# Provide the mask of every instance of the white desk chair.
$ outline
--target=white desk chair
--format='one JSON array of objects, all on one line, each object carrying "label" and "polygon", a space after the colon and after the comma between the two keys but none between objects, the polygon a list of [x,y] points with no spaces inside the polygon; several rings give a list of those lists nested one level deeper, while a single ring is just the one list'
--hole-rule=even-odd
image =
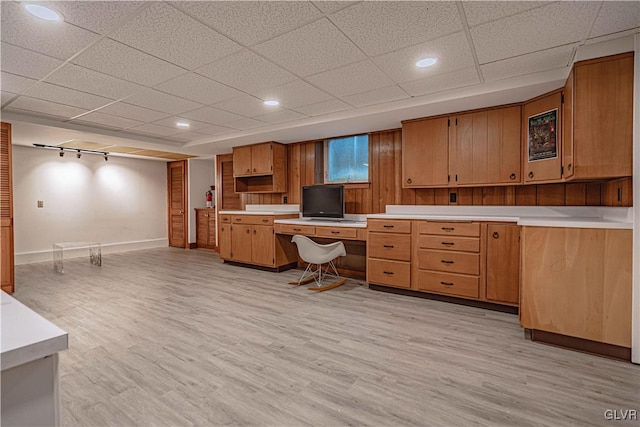
[{"label": "white desk chair", "polygon": [[[335,288],[344,284],[347,280],[340,277],[334,264],[333,260],[341,256],[346,256],[346,251],[342,241],[323,245],[319,244],[307,237],[299,235],[294,235],[291,241],[297,245],[299,255],[302,260],[308,264],[299,281],[288,283],[294,285],[302,285],[310,283],[314,281],[316,285],[309,288],[309,290],[322,291]],[[325,280],[328,276],[333,276],[337,279],[335,282],[325,285]]]}]

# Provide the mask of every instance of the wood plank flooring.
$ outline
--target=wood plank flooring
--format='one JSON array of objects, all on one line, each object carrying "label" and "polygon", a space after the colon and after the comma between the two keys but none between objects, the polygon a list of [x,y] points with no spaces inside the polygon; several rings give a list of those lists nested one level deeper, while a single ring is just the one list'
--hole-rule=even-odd
[{"label": "wood plank flooring", "polygon": [[57,274],[49,263],[16,266],[16,298],[69,332],[71,348],[60,356],[62,423],[67,426],[188,425],[316,425],[543,426],[639,425],[637,421],[605,421],[605,409],[640,409],[640,366],[525,341],[517,316],[447,303],[370,291],[361,282],[351,281],[339,288],[321,293],[310,292],[304,287],[292,287],[285,283],[298,278],[300,271],[273,273],[224,265],[213,252],[164,248],[103,256],[103,267],[90,266],[87,259],[65,260],[65,275]]}]

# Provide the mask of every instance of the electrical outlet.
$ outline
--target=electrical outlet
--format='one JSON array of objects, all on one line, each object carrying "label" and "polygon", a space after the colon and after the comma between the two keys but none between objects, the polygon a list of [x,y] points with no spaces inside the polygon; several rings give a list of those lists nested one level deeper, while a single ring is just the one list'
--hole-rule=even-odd
[{"label": "electrical outlet", "polygon": [[42,200],[38,200],[37,203],[37,207],[39,208],[43,208],[44,206],[44,202]]},{"label": "electrical outlet", "polygon": [[288,203],[288,198],[289,197],[285,196],[283,198],[283,203],[286,204]]},{"label": "electrical outlet", "polygon": [[457,203],[457,193],[453,192],[452,191],[449,195],[450,200],[448,201],[451,203]]}]

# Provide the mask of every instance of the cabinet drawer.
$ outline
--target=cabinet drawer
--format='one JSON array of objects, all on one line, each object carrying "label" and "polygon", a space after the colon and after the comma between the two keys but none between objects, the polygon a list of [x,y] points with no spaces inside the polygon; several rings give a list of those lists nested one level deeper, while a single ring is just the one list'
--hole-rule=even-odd
[{"label": "cabinet drawer", "polygon": [[367,224],[369,231],[378,232],[400,233],[407,234],[411,233],[411,221],[394,220],[368,219]]},{"label": "cabinet drawer", "polygon": [[479,252],[480,246],[480,242],[479,238],[473,237],[444,236],[432,235],[421,235],[419,238],[419,248],[460,251],[469,252]]},{"label": "cabinet drawer", "polygon": [[231,223],[231,215],[227,215],[225,214],[223,215],[219,215],[219,221],[222,223]]},{"label": "cabinet drawer", "polygon": [[410,261],[411,257],[411,235],[394,234],[386,233],[369,233],[368,240],[368,256],[374,258],[378,258],[405,261]]},{"label": "cabinet drawer", "polygon": [[313,226],[298,225],[286,224],[275,224],[275,229],[276,233],[283,234],[289,234],[293,235],[297,234],[302,235],[314,235],[316,228]]},{"label": "cabinet drawer", "polygon": [[355,239],[357,235],[357,231],[355,228],[337,227],[316,227],[316,236],[326,237],[347,238],[351,238]]},{"label": "cabinet drawer", "polygon": [[459,274],[441,273],[429,271],[418,271],[417,286],[418,290],[437,292],[451,295],[475,298],[479,298],[479,278],[476,276],[468,276]]},{"label": "cabinet drawer", "polygon": [[368,259],[368,265],[367,278],[369,283],[379,284],[405,288],[410,288],[410,263],[406,262],[372,259]]},{"label": "cabinet drawer", "polygon": [[420,269],[469,274],[479,274],[479,254],[449,251],[443,251],[423,249],[418,251],[418,264]]},{"label": "cabinet drawer", "polygon": [[448,235],[463,236],[478,237],[480,234],[480,223],[448,222],[423,222],[419,224],[419,233],[422,234]]},{"label": "cabinet drawer", "polygon": [[273,216],[257,215],[232,215],[232,222],[235,224],[240,224],[261,225],[273,225]]}]

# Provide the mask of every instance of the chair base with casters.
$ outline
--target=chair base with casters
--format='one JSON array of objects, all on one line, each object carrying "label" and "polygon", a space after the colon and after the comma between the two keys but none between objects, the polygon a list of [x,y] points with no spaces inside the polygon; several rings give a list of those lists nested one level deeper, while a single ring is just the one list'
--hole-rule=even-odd
[{"label": "chair base with casters", "polygon": [[[312,291],[323,291],[336,288],[347,282],[347,279],[340,277],[333,261],[338,257],[347,255],[343,242],[337,242],[325,245],[319,244],[305,236],[295,235],[291,241],[297,245],[300,258],[308,264],[300,279],[296,282],[288,282],[292,285],[304,285],[315,282],[315,286],[307,288]],[[329,277],[334,277],[336,280],[330,283],[326,283]]]}]

